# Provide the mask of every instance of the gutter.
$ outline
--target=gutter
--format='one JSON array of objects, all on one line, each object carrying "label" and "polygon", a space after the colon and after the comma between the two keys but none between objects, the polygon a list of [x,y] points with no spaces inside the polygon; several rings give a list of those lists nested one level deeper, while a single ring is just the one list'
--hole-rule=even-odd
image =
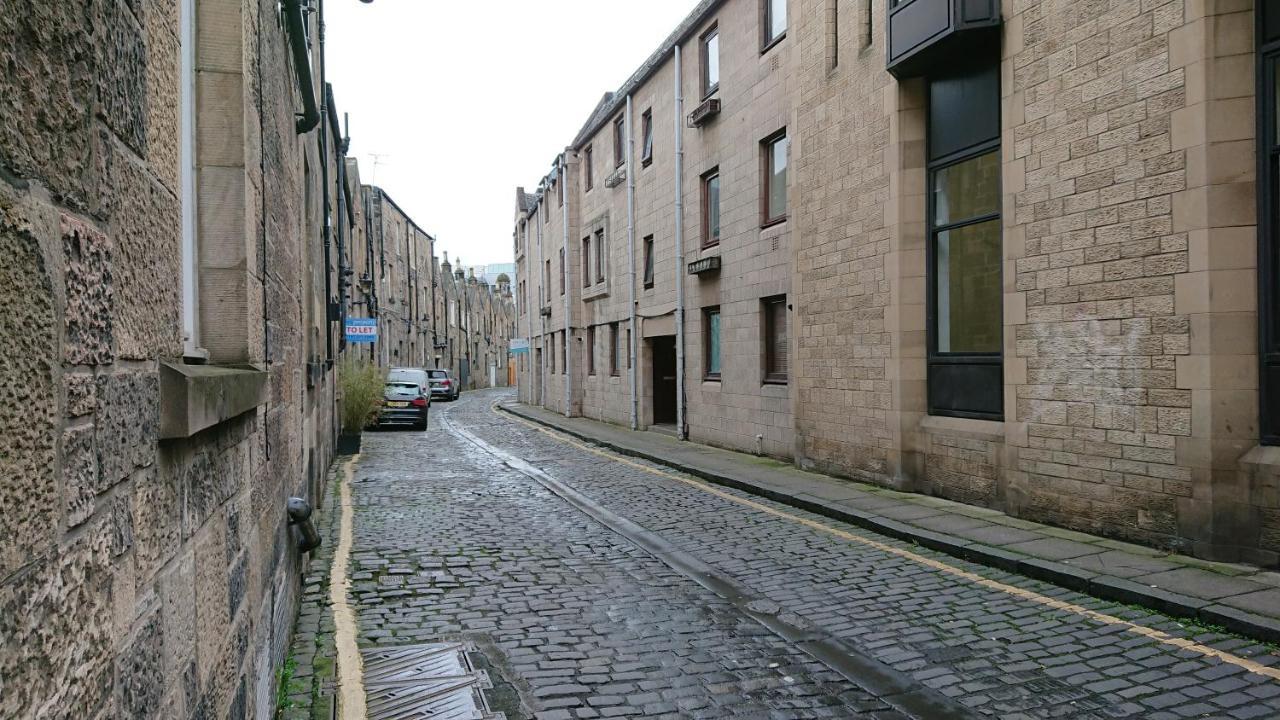
[{"label": "gutter", "polygon": [[566,335],[565,362],[564,417],[572,417],[573,411],[573,374],[570,358],[577,354],[568,350],[573,333],[571,320],[572,300],[572,288],[576,287],[572,281],[571,270],[573,265],[569,257],[569,228],[568,224],[569,210],[567,172],[567,164],[562,154],[558,160],[560,177],[558,179],[562,201],[562,239],[565,256],[565,283],[564,304]]},{"label": "gutter", "polygon": [[288,35],[297,77],[298,87],[303,103],[303,111],[296,121],[295,129],[297,134],[305,134],[314,129],[322,118],[316,98],[306,31],[306,11],[303,0],[283,0]]},{"label": "gutter", "polygon": [[625,111],[626,155],[625,159],[627,174],[627,233],[629,264],[629,294],[630,332],[629,355],[630,413],[630,425],[632,430],[639,430],[639,404],[637,378],[637,344],[639,340],[637,322],[636,294],[635,239],[634,233],[635,215],[634,209],[635,201],[634,143],[632,97],[628,94],[626,98]]}]

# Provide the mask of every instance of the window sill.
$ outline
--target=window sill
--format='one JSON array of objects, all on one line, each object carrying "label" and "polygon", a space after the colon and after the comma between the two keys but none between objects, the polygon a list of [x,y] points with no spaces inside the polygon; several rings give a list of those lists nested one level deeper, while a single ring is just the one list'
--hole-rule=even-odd
[{"label": "window sill", "polygon": [[186,438],[252,410],[266,402],[268,373],[252,367],[234,367],[211,365],[189,365],[178,362],[161,362],[160,367],[160,420],[159,435],[162,440]]},{"label": "window sill", "polygon": [[609,296],[609,286],[607,281],[597,283],[590,288],[584,288],[582,294],[582,301],[590,301]]},{"label": "window sill", "polygon": [[718,82],[717,84],[705,90],[703,95],[700,101],[705,101],[711,98],[718,91],[719,87]]},{"label": "window sill", "polygon": [[1005,437],[1005,421],[979,419],[937,415],[926,415],[920,421],[919,428],[924,431],[929,432],[956,434],[988,440],[998,440],[1003,441]]},{"label": "window sill", "polygon": [[656,285],[652,282],[648,282],[643,285],[643,289],[648,290],[652,290],[655,286]]},{"label": "window sill", "polygon": [[785,215],[776,218],[763,221],[760,226],[761,230],[781,225],[787,221],[788,217]]},{"label": "window sill", "polygon": [[642,168],[648,168],[652,163],[652,157],[647,158],[642,158],[641,161]]},{"label": "window sill", "polygon": [[760,55],[764,55],[783,41],[786,37],[786,30],[774,38],[766,43],[760,50]]},{"label": "window sill", "polygon": [[1242,456],[1240,460],[1240,464],[1257,468],[1263,467],[1280,468],[1280,446],[1270,445],[1257,445]]},{"label": "window sill", "polygon": [[762,381],[762,385],[767,386],[787,386],[790,382],[786,379],[775,379],[767,378]]},{"label": "window sill", "polygon": [[718,374],[714,375],[707,375],[702,378],[704,383],[714,383],[718,385],[721,384],[722,376]]}]

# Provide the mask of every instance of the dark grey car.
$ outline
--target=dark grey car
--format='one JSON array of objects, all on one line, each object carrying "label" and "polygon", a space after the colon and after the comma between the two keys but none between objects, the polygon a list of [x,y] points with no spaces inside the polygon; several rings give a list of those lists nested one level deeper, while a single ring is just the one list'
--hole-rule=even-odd
[{"label": "dark grey car", "polygon": [[427,430],[431,396],[423,393],[421,387],[413,382],[392,381],[385,384],[383,409],[378,419],[378,426],[409,426],[419,430]]}]

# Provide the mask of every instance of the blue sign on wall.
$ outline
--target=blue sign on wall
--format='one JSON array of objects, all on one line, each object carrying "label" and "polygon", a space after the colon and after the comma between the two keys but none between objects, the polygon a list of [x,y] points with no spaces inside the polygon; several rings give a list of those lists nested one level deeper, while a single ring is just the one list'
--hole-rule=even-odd
[{"label": "blue sign on wall", "polygon": [[378,320],[374,318],[347,318],[345,325],[345,336],[347,341],[353,343],[375,343],[378,335]]}]

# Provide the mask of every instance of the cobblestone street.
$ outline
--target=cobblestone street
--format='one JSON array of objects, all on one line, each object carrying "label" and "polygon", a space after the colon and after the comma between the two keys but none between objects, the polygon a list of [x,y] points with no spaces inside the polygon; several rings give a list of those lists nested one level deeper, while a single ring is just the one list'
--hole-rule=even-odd
[{"label": "cobblestone street", "polygon": [[[511,718],[681,717],[696,718],[1024,717],[1263,718],[1280,716],[1280,690],[1273,648],[962,561],[741,493],[711,486],[550,433],[493,409],[501,393],[473,392],[456,403],[433,406],[430,431],[369,433],[353,476],[354,530],[350,595],[362,648],[459,639],[472,642],[494,682],[490,703]],[[303,607],[303,621],[318,621],[323,596],[313,581]]]}]

